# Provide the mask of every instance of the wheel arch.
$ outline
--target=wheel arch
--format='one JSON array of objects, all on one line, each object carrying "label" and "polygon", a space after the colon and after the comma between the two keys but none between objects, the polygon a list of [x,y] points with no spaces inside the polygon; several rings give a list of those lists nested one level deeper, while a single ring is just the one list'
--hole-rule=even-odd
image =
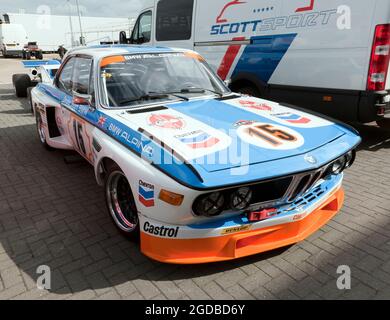
[{"label": "wheel arch", "polygon": [[239,89],[246,87],[251,87],[258,91],[260,95],[261,95],[265,92],[268,85],[260,79],[255,75],[251,73],[240,73],[231,78],[230,88],[234,91],[239,91]]},{"label": "wheel arch", "polygon": [[103,156],[97,163],[95,166],[95,176],[97,183],[99,186],[103,186],[107,173],[107,168],[111,165],[116,165],[120,168],[121,168],[119,164],[112,159],[111,157],[107,156]]}]

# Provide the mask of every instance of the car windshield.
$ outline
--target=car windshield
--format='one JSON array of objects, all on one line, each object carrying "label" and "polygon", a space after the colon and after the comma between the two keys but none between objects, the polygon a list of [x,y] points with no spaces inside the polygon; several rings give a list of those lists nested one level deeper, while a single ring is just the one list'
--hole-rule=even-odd
[{"label": "car windshield", "polygon": [[212,95],[222,96],[230,92],[223,82],[215,76],[201,56],[192,52],[187,52],[178,53],[141,54],[106,57],[100,62],[100,71],[102,95],[102,104],[109,107],[131,107],[147,103],[159,103],[163,101],[185,100],[205,94]]}]

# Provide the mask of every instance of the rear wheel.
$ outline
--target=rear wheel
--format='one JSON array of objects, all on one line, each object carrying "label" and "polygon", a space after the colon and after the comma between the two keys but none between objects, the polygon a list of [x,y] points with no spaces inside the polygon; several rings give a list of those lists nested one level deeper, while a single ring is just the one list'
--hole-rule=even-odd
[{"label": "rear wheel", "polygon": [[36,113],[36,124],[38,136],[42,146],[46,149],[50,151],[54,149],[48,145],[47,142],[45,127],[44,123],[43,123],[41,114],[38,110]]},{"label": "rear wheel", "polygon": [[134,240],[139,240],[139,221],[138,214],[133,194],[129,183],[123,171],[115,164],[110,164],[108,168],[106,168],[107,172],[105,180],[105,191],[106,203],[110,214],[113,221],[120,231],[128,237]]},{"label": "rear wheel", "polygon": [[376,121],[376,122],[379,127],[385,129],[390,130],[390,118],[384,118],[382,119]]},{"label": "rear wheel", "polygon": [[36,53],[36,59],[42,60],[43,59],[43,55],[42,51],[40,51]]},{"label": "rear wheel", "polygon": [[30,78],[29,75],[25,74],[16,74],[14,75],[13,75],[12,79],[15,90],[16,96],[19,97],[27,97],[27,89],[32,86],[32,83]]}]

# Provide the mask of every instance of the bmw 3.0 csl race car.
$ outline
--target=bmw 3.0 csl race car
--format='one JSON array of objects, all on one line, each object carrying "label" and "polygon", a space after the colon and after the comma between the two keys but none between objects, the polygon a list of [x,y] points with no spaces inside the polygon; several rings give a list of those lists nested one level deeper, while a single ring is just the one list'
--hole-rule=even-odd
[{"label": "bmw 3.0 csl race car", "polygon": [[356,132],[348,127],[277,103],[232,93],[212,71],[202,57],[192,51],[155,47],[118,45],[92,47],[75,50],[66,56],[52,83],[39,83],[32,91],[32,100],[40,141],[46,148],[75,149],[94,166],[97,182],[104,187],[108,210],[118,228],[130,236],[140,238],[142,252],[153,259],[169,263],[201,263],[238,258],[293,244],[302,240],[320,228],[340,210],[344,197],[342,186],[343,171],[352,165],[360,138]]}]

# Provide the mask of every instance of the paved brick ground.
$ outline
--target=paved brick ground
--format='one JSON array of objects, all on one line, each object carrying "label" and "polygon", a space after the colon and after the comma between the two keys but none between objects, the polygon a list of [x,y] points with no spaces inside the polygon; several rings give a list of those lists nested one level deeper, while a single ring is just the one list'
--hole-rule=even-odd
[{"label": "paved brick ground", "polygon": [[[92,168],[83,163],[66,165],[63,160],[65,153],[60,151],[48,152],[41,148],[37,140],[33,118],[28,111],[26,100],[15,99],[9,86],[0,86],[0,299],[238,299],[336,299],[390,298],[390,133],[371,126],[359,127],[365,140],[358,154],[357,163],[346,175],[345,187],[347,194],[345,207],[337,217],[321,230],[302,243],[289,248],[232,262],[195,266],[175,266],[156,263],[140,254],[137,246],[120,236],[109,219],[103,200],[103,191],[95,184]],[[53,271],[51,292],[37,290],[35,282],[38,276],[35,269],[42,264],[49,265]],[[337,266],[346,264],[352,268],[352,290],[342,292],[336,288]]]}]

